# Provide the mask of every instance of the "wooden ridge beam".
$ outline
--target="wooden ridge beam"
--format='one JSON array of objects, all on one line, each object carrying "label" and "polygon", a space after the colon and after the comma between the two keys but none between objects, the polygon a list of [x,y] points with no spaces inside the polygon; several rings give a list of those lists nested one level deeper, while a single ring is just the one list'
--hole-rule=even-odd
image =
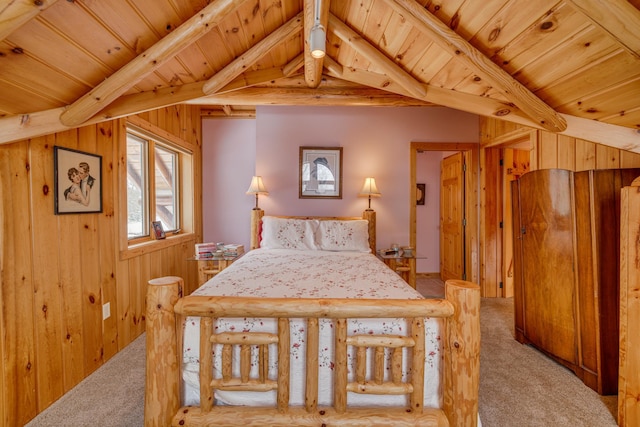
[{"label": "wooden ridge beam", "polygon": [[396,82],[403,87],[413,96],[417,98],[422,98],[426,95],[426,91],[422,84],[407,72],[386,56],[333,14],[329,15],[329,24],[333,33],[342,40],[359,53],[364,56],[379,67]]},{"label": "wooden ridge beam", "polygon": [[58,1],[56,0],[42,0],[38,1],[16,0],[0,0],[0,42],[7,37],[15,30],[39,15],[43,11]]},{"label": "wooden ridge beam", "polygon": [[629,53],[637,59],[640,59],[640,11],[626,0],[569,0],[568,2],[577,10],[579,11],[596,26],[607,32],[614,39]]},{"label": "wooden ridge beam", "polygon": [[398,13],[411,22],[419,30],[423,31],[433,38],[433,42],[450,53],[452,57],[460,61],[504,94],[507,98],[541,127],[552,132],[563,132],[568,125],[563,117],[524,86],[475,48],[471,44],[448,27],[416,1],[412,0],[383,0],[388,4]]},{"label": "wooden ridge beam", "polygon": [[77,126],[81,125],[124,93],[142,79],[173,58],[177,54],[219,24],[225,17],[242,4],[246,0],[216,0],[207,6],[137,57],[125,65],[68,107],[60,116],[60,121],[67,126]]},{"label": "wooden ridge beam", "polygon": [[250,67],[274,47],[286,40],[296,33],[302,30],[303,20],[302,11],[300,13],[271,33],[253,46],[208,80],[203,87],[203,91],[206,96],[217,92],[239,75]]}]

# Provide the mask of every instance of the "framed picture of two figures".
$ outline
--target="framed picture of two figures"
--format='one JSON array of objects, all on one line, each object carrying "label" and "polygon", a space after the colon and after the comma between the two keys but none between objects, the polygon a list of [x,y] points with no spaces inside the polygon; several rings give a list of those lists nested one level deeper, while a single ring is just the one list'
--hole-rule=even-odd
[{"label": "framed picture of two figures", "polygon": [[102,156],[54,145],[54,188],[55,214],[102,213],[102,179],[101,168]]}]

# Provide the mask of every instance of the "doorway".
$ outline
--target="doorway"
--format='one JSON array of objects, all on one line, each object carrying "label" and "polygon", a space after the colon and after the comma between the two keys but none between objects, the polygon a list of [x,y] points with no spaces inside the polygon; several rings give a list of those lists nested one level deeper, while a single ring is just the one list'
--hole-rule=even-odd
[{"label": "doorway", "polygon": [[533,130],[516,134],[502,140],[497,144],[483,146],[483,209],[484,223],[482,227],[484,264],[483,271],[483,297],[513,297],[513,282],[514,278],[513,263],[513,222],[511,208],[511,182],[530,170],[530,158],[537,132]]},{"label": "doorway", "polygon": [[[418,153],[427,151],[434,152],[460,152],[466,166],[466,172],[464,176],[464,186],[466,190],[464,196],[464,231],[461,236],[463,249],[460,261],[466,274],[464,279],[476,283],[480,283],[479,238],[479,144],[471,143],[443,143],[411,142],[410,149],[410,218],[409,225],[410,246],[415,247],[416,253],[420,254],[420,248],[417,244],[417,211],[416,207],[417,193],[417,159]],[[437,241],[441,240],[439,235]]]}]

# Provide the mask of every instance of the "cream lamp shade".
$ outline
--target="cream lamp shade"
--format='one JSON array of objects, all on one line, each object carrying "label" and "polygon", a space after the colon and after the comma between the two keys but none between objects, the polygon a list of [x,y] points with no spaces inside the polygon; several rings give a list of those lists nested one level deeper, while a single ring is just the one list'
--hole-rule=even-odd
[{"label": "cream lamp shade", "polygon": [[268,195],[268,192],[262,180],[262,176],[253,176],[251,182],[250,186],[246,192],[246,194],[251,195],[255,195],[255,199],[256,203],[254,209],[259,209],[258,204],[258,195]]},{"label": "cream lamp shade", "polygon": [[371,210],[371,197],[381,197],[381,194],[377,188],[375,181],[375,178],[367,177],[365,180],[363,187],[358,196],[364,196],[368,197],[368,210]]}]

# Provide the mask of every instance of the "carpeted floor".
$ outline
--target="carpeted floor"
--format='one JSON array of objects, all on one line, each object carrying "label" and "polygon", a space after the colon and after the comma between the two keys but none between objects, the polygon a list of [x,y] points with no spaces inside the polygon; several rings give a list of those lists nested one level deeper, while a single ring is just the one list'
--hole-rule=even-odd
[{"label": "carpeted floor", "polygon": [[[547,358],[531,347],[521,345],[513,339],[513,299],[483,299],[481,309],[481,331],[482,335],[480,391],[479,409],[483,427],[533,427],[542,426],[603,427],[616,425],[614,416],[616,401],[616,396],[602,397],[588,388],[571,372]],[[145,336],[142,335],[94,373],[33,420],[26,426],[33,427],[131,427],[143,425]],[[431,295],[438,292],[439,283],[433,283],[429,286],[419,282],[418,289]]]},{"label": "carpeted floor", "polygon": [[518,343],[513,337],[513,299],[483,298],[481,308],[481,364],[479,410],[481,419],[484,427],[503,426],[535,427],[540,426],[603,427],[616,425],[617,396],[601,396],[583,384],[572,372],[548,358],[534,348]]}]

